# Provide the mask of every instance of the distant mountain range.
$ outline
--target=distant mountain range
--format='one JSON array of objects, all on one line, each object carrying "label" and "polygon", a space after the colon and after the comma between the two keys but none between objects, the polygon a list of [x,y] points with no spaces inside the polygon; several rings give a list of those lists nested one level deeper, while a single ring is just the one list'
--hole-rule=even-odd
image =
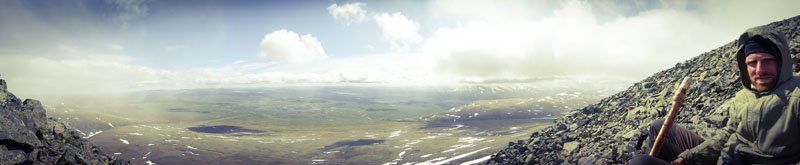
[{"label": "distant mountain range", "polygon": [[[681,63],[669,69],[657,73],[629,87],[623,91],[603,99],[595,104],[573,110],[555,121],[551,127],[532,133],[529,139],[509,143],[508,147],[498,152],[488,160],[487,164],[558,164],[562,163],[593,164],[625,164],[633,155],[646,153],[641,149],[646,136],[646,127],[655,120],[663,118],[670,105],[673,92],[681,79],[686,75],[695,78],[695,84],[690,90],[677,121],[681,125],[706,137],[713,136],[715,130],[724,126],[727,118],[727,112],[716,111],[717,107],[730,98],[741,88],[733,56],[737,48],[734,41]],[[800,49],[800,15],[766,25],[785,33],[790,42],[790,53],[796,63]],[[795,64],[795,71],[799,67]]]}]

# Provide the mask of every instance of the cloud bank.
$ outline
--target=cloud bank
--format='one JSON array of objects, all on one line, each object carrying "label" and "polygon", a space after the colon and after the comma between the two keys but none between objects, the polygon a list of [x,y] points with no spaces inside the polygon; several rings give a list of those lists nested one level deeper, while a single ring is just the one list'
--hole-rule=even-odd
[{"label": "cloud bank", "polygon": [[382,13],[375,16],[374,15],[374,19],[377,24],[383,35],[384,40],[390,43],[392,50],[401,52],[405,52],[409,50],[412,44],[419,42],[421,38],[418,34],[420,27],[419,23],[407,18],[400,12],[390,14],[388,13]]},{"label": "cloud bank", "polygon": [[[500,23],[489,23],[479,20],[470,22],[458,27],[440,28],[426,41],[426,51],[432,55],[437,56],[437,70],[442,73],[464,76],[492,78],[513,77],[535,77],[565,75],[582,75],[605,74],[639,77],[682,61],[721,44],[714,38],[725,38],[712,27],[704,25],[702,21],[690,15],[669,9],[647,11],[635,17],[620,18],[600,24],[592,14],[590,6],[578,1],[572,1],[560,9],[554,11],[552,16],[538,20]],[[695,37],[697,36],[715,36],[713,37]]]},{"label": "cloud bank", "polygon": [[[97,17],[78,18],[61,21],[68,23],[58,24],[42,19],[24,3],[11,1],[9,6],[0,6],[0,33],[10,37],[0,38],[5,47],[0,47],[0,74],[21,94],[44,94],[62,91],[81,92],[115,91],[133,89],[186,88],[246,84],[341,83],[365,83],[431,85],[461,83],[521,82],[551,78],[576,78],[586,81],[613,79],[638,80],[658,71],[731,41],[746,28],[779,20],[800,14],[800,1],[765,1],[754,3],[747,1],[641,1],[626,3],[608,3],[611,1],[490,1],[474,0],[458,1],[442,0],[424,4],[425,12],[397,10],[379,4],[353,3],[341,5],[333,4],[319,9],[327,18],[342,23],[342,27],[358,29],[350,31],[374,31],[374,45],[383,44],[374,53],[330,56],[323,45],[328,46],[326,38],[349,37],[334,28],[321,28],[332,32],[282,25],[275,29],[264,29],[247,41],[225,41],[236,44],[252,45],[251,59],[215,61],[211,58],[198,59],[188,58],[184,61],[156,61],[140,58],[142,52],[134,50],[149,48],[119,40],[102,38],[116,33],[90,21]],[[118,11],[108,15],[124,20],[146,19],[158,8],[147,8],[146,2],[119,3]],[[161,45],[155,49],[165,52],[202,48],[197,45],[177,42]],[[193,66],[173,67],[168,65],[182,63],[201,63]],[[74,19],[92,27],[55,25],[74,25]],[[62,15],[69,11],[59,11],[47,16]],[[148,34],[140,31],[129,31],[135,34]],[[157,65],[152,63],[164,63],[167,67]],[[355,24],[371,26],[351,26]]]}]

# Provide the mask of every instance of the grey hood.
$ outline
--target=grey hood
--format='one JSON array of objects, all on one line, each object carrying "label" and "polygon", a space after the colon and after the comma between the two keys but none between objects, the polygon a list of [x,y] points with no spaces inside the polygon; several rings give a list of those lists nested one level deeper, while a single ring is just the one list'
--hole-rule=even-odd
[{"label": "grey hood", "polygon": [[760,37],[770,41],[772,49],[779,54],[774,55],[779,61],[779,71],[777,79],[776,87],[791,79],[793,70],[792,66],[793,62],[788,49],[788,39],[782,34],[766,26],[759,26],[747,30],[741,35],[737,41],[738,48],[736,52],[737,67],[738,67],[740,75],[740,80],[745,89],[755,92],[757,91],[753,89],[747,72],[747,67],[744,61],[746,56],[744,53],[744,46],[747,41],[753,38]]}]

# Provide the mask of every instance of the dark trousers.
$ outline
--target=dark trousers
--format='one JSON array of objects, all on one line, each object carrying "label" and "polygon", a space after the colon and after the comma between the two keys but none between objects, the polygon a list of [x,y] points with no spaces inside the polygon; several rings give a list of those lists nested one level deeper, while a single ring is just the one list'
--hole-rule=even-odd
[{"label": "dark trousers", "polygon": [[633,156],[635,157],[628,162],[631,164],[645,164],[649,165],[654,164],[671,164],[668,162],[675,160],[679,154],[698,145],[704,141],[703,138],[683,127],[676,124],[673,124],[658,155],[655,158],[648,155],[658,134],[664,121],[661,119],[650,125],[648,139],[646,145],[646,154]]}]

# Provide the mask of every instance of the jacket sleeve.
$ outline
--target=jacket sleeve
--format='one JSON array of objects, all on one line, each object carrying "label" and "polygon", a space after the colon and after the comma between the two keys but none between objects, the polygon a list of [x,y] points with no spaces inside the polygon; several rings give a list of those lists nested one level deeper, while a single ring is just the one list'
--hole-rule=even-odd
[{"label": "jacket sleeve", "polygon": [[681,153],[679,156],[683,158],[687,161],[687,164],[715,164],[725,144],[728,140],[731,135],[735,132],[741,119],[738,111],[736,97],[724,103],[718,108],[725,108],[724,111],[728,111],[729,113],[728,121],[725,127],[721,128],[717,133],[717,134],[706,140],[702,143],[692,148]]}]

